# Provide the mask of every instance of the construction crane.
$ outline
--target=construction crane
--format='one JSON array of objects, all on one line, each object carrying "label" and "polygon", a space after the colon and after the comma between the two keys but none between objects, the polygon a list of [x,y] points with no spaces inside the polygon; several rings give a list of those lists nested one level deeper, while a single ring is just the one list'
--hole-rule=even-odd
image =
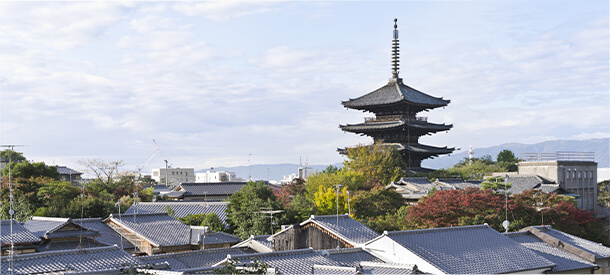
[{"label": "construction crane", "polygon": [[167,159],[160,150],[160,149],[156,141],[153,138],[153,141],[155,144],[157,148],[157,150],[163,159],[165,163],[166,174],[165,181],[166,181],[165,184],[167,186],[169,186],[168,181],[168,170],[169,166],[168,165],[168,161]]}]

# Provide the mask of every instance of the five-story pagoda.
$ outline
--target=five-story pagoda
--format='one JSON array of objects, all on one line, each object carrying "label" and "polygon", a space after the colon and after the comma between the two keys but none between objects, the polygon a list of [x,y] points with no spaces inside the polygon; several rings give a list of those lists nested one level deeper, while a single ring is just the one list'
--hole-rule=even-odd
[{"label": "five-story pagoda", "polygon": [[[392,45],[392,77],[386,85],[361,97],[342,102],[343,107],[374,113],[375,117],[365,118],[364,123],[339,125],[343,131],[355,133],[372,137],[375,143],[396,147],[409,167],[409,173],[433,171],[420,166],[422,160],[453,152],[455,148],[437,147],[420,144],[419,137],[442,131],[447,131],[453,127],[450,125],[429,123],[426,117],[417,117],[418,112],[427,111],[435,108],[447,106],[451,100],[433,97],[408,86],[403,83],[402,79],[398,77],[399,69],[399,45],[397,25],[395,18],[394,37]],[[344,148],[338,151],[345,153]]]}]

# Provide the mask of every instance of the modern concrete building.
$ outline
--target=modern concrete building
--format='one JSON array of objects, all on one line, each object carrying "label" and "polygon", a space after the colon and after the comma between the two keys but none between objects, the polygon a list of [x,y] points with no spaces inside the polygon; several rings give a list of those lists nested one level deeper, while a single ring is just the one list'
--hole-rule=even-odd
[{"label": "modern concrete building", "polygon": [[579,208],[589,211],[594,211],[599,214],[601,210],[596,204],[597,198],[597,164],[594,160],[594,152],[556,152],[554,153],[526,153],[522,155],[523,162],[518,163],[518,167],[519,175],[538,175],[552,180],[559,184],[559,186],[570,193],[580,195],[577,199]]},{"label": "modern concrete building", "polygon": [[168,186],[177,186],[181,183],[195,182],[195,178],[194,168],[157,168],[152,170],[151,178],[155,180],[158,184],[164,184]]},{"label": "modern concrete building", "polygon": [[235,172],[221,171],[207,171],[203,173],[196,173],[196,177],[195,182],[198,183],[207,183],[228,182],[232,182],[236,181],[236,176]]}]

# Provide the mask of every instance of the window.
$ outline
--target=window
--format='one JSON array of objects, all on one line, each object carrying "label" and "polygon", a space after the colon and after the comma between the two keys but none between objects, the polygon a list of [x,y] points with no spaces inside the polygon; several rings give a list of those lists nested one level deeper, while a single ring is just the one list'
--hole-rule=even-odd
[{"label": "window", "polygon": [[592,171],[589,171],[589,178],[593,178]]},{"label": "window", "polygon": [[578,178],[580,179],[582,176],[582,171],[578,171]]}]

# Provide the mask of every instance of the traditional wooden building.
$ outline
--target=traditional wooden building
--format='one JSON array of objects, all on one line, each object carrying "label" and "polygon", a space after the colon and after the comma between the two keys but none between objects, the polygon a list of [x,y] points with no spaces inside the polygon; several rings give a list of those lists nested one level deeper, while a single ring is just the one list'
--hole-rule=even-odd
[{"label": "traditional wooden building", "polygon": [[[422,136],[450,130],[453,125],[439,124],[428,122],[426,117],[416,116],[421,112],[447,106],[451,101],[428,95],[404,84],[402,79],[398,77],[399,71],[399,45],[397,25],[395,23],[393,46],[392,70],[393,74],[386,85],[361,97],[342,102],[343,107],[374,113],[375,117],[365,118],[364,123],[340,125],[340,128],[344,131],[372,137],[374,142],[396,147],[409,167],[410,173],[431,171],[421,167],[422,160],[453,152],[454,148],[432,146],[420,144],[418,139]],[[339,149],[339,153],[346,153],[346,149]]]}]

